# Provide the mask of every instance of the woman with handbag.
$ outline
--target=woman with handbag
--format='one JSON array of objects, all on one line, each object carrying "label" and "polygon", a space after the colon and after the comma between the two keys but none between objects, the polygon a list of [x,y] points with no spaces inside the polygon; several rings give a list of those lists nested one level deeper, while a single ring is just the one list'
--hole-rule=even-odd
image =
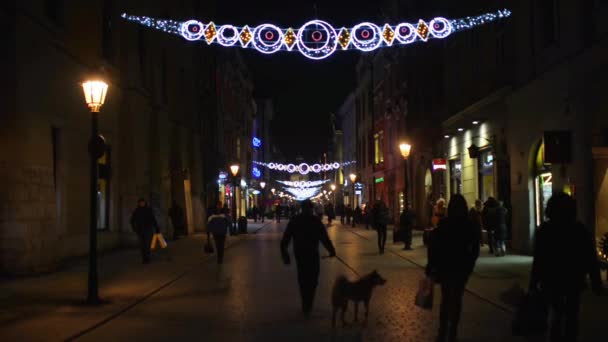
[{"label": "woman with handbag", "polygon": [[441,284],[442,294],[440,312],[440,324],[437,341],[455,341],[457,337],[457,332],[461,314],[465,286],[478,258],[480,247],[479,234],[475,224],[471,222],[468,216],[468,206],[464,196],[455,193],[450,200],[447,211],[447,217],[438,222],[438,227],[431,233],[426,272],[428,277]]}]

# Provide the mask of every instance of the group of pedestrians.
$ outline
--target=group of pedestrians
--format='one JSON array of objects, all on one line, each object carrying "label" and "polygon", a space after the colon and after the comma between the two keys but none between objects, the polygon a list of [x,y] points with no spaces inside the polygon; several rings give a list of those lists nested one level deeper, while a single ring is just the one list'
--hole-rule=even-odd
[{"label": "group of pedestrians", "polygon": [[[537,294],[550,312],[550,329],[549,336],[551,341],[576,341],[578,336],[578,325],[581,294],[585,287],[587,276],[591,281],[591,288],[597,295],[604,292],[600,277],[600,272],[592,235],[583,225],[576,220],[576,202],[566,193],[555,193],[548,202],[546,210],[547,221],[537,230],[535,238],[534,254],[529,293]],[[441,286],[440,322],[437,341],[455,341],[457,337],[465,286],[473,270],[480,251],[481,239],[480,220],[485,227],[493,228],[494,253],[504,254],[504,242],[505,237],[501,231],[506,224],[500,216],[507,216],[500,203],[488,200],[482,209],[480,201],[476,201],[474,208],[468,211],[466,201],[462,195],[457,194],[452,196],[447,209],[446,215],[437,222],[437,226],[430,235],[426,271],[426,275]],[[497,212],[492,221],[487,221],[492,211]],[[487,217],[484,221],[484,210]]]}]

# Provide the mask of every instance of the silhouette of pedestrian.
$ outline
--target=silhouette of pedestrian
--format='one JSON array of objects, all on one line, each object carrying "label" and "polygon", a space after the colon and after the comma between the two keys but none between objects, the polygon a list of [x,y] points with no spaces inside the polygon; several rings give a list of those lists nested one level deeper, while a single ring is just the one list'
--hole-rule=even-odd
[{"label": "silhouette of pedestrian", "polygon": [[457,332],[462,309],[462,302],[465,286],[478,258],[480,246],[479,235],[476,226],[468,219],[468,207],[466,201],[462,195],[456,193],[451,199],[448,206],[447,217],[440,221],[437,228],[431,234],[428,255],[428,263],[426,269],[426,275],[440,282],[441,286],[440,326],[437,341],[455,341],[457,337]]},{"label": "silhouette of pedestrian", "polygon": [[379,253],[384,254],[385,247],[387,235],[387,227],[389,219],[389,214],[388,209],[386,205],[382,200],[376,201],[372,210],[372,226],[377,232]]},{"label": "silhouette of pedestrian", "polygon": [[480,246],[483,246],[483,223],[482,216],[483,204],[481,200],[477,199],[474,206],[469,210],[469,218],[479,232]]},{"label": "silhouette of pedestrian", "polygon": [[184,210],[179,205],[176,200],[172,200],[172,205],[170,209],[168,214],[171,220],[174,230],[173,238],[176,239],[181,235],[186,235],[186,228]]},{"label": "silhouette of pedestrian", "polygon": [[231,223],[228,214],[223,210],[221,202],[218,201],[215,209],[212,214],[208,217],[208,221],[207,228],[208,232],[212,234],[215,244],[217,256],[217,264],[223,264],[224,250],[226,236],[231,226]]},{"label": "silhouette of pedestrian", "polygon": [[146,264],[150,263],[150,250],[152,238],[154,234],[160,232],[154,213],[153,209],[149,207],[145,199],[141,198],[138,201],[138,206],[133,212],[130,221],[132,228],[137,235],[139,239],[142,258],[142,263]]},{"label": "silhouette of pedestrian", "polygon": [[411,246],[412,244],[412,231],[415,224],[415,216],[410,207],[405,207],[400,216],[399,228],[399,232],[404,243],[404,250],[412,250]]},{"label": "silhouette of pedestrian", "polygon": [[546,215],[549,220],[541,224],[535,235],[534,257],[531,275],[530,291],[538,291],[547,298],[551,312],[550,335],[550,341],[576,341],[578,336],[578,325],[581,293],[585,287],[587,275],[589,275],[593,292],[599,295],[604,292],[600,276],[600,271],[592,234],[586,229],[584,225],[576,221],[576,203],[570,196],[559,191],[548,200],[546,211]]},{"label": "silhouette of pedestrian", "polygon": [[499,204],[497,200],[493,197],[489,197],[485,203],[482,212],[482,217],[483,225],[487,232],[487,237],[489,248],[489,253],[494,255],[496,243],[495,234],[498,221],[498,216],[497,209]]},{"label": "silhouette of pedestrian", "polygon": [[334,247],[321,220],[313,212],[313,204],[309,199],[301,203],[302,212],[290,220],[284,233],[280,245],[283,261],[286,265],[290,265],[290,257],[288,251],[288,247],[293,238],[294,249],[293,247],[298,273],[298,281],[302,302],[302,310],[304,314],[308,316],[312,309],[316,289],[318,282],[320,267],[319,244],[320,241],[332,257],[336,255]]},{"label": "silhouette of pedestrian", "polygon": [[280,205],[276,205],[275,211],[276,219],[277,223],[280,223],[281,213],[282,209],[281,211],[281,207]]},{"label": "silhouette of pedestrian", "polygon": [[506,252],[506,241],[508,237],[507,216],[508,210],[504,206],[502,201],[497,201],[496,214],[496,222],[494,234],[495,244],[495,255],[498,257],[505,256]]}]

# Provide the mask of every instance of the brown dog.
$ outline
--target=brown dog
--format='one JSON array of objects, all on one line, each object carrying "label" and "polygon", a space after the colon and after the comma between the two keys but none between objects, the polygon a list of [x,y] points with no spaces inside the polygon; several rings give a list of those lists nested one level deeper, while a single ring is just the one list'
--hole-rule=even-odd
[{"label": "brown dog", "polygon": [[363,301],[365,308],[365,320],[367,321],[369,310],[369,304],[374,287],[380,285],[384,285],[386,282],[375,269],[372,273],[362,277],[358,280],[353,282],[349,281],[345,276],[339,276],[334,285],[332,293],[332,303],[333,307],[332,320],[332,326],[335,327],[337,310],[342,309],[341,318],[343,325],[346,325],[345,318],[345,313],[347,310],[349,300],[353,300],[355,307],[355,316],[354,321],[357,322],[358,318],[358,303]]}]

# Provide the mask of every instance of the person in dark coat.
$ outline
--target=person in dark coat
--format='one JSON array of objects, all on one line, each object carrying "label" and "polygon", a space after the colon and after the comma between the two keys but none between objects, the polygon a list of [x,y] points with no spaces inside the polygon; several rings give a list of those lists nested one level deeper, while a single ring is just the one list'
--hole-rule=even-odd
[{"label": "person in dark coat", "polygon": [[335,212],[334,207],[332,203],[328,203],[326,207],[326,213],[328,220],[328,225],[331,225],[332,221],[335,217]]},{"label": "person in dark coat", "polygon": [[346,224],[350,224],[353,217],[353,212],[352,208],[350,204],[347,204],[346,208],[345,206]]},{"label": "person in dark coat", "polygon": [[496,223],[494,232],[495,246],[495,255],[498,257],[505,256],[506,252],[506,241],[508,237],[507,217],[508,211],[504,206],[502,201],[498,201],[498,204],[496,208]]},{"label": "person in dark coat", "polygon": [[281,213],[282,209],[280,205],[276,205],[275,210],[275,214],[277,223],[280,223]]},{"label": "person in dark coat", "polygon": [[389,219],[389,213],[388,209],[386,205],[383,201],[379,200],[375,202],[375,203],[372,209],[372,226],[377,232],[379,253],[384,254],[385,247],[387,235],[387,227]]},{"label": "person in dark coat", "polygon": [[157,223],[153,209],[149,207],[145,199],[141,198],[138,201],[138,205],[132,214],[130,221],[132,228],[139,238],[142,258],[142,263],[146,264],[150,263],[150,250],[153,234],[159,232],[159,227]]},{"label": "person in dark coat", "polygon": [[495,235],[496,227],[498,220],[497,215],[498,201],[493,197],[489,197],[484,204],[482,212],[482,218],[483,226],[487,233],[487,237],[489,249],[489,253],[494,255],[495,251]]},{"label": "person in dark coat", "polygon": [[482,215],[483,205],[482,201],[478,199],[478,200],[475,201],[475,205],[469,210],[469,218],[479,232],[480,246],[483,246],[483,224]]},{"label": "person in dark coat", "polygon": [[530,291],[537,291],[547,298],[551,312],[550,335],[550,341],[577,341],[581,293],[585,289],[587,276],[590,276],[592,291],[598,295],[603,294],[604,290],[601,280],[598,260],[593,237],[583,224],[576,221],[576,203],[569,195],[560,192],[553,195],[547,203],[546,214],[548,221],[542,223],[535,235],[534,254],[531,276]]},{"label": "person in dark coat", "polygon": [[171,208],[169,210],[168,214],[171,220],[174,230],[174,234],[173,238],[176,239],[181,235],[186,235],[186,223],[184,211],[179,205],[176,200],[173,200]]},{"label": "person in dark coat", "polygon": [[304,314],[308,316],[312,310],[315,293],[318,282],[320,267],[319,244],[320,241],[332,257],[336,255],[335,249],[327,234],[325,227],[319,218],[313,214],[313,205],[310,199],[302,202],[302,212],[290,220],[284,233],[281,242],[280,248],[283,261],[286,265],[290,265],[290,257],[288,252],[288,248],[293,238],[293,250],[296,261],[298,273],[298,280],[302,302],[302,309]]},{"label": "person in dark coat", "polygon": [[413,228],[415,224],[415,216],[411,208],[407,207],[402,211],[400,217],[399,228],[399,232],[404,243],[404,250],[412,250],[411,246],[412,244],[412,234]]},{"label": "person in dark coat", "polygon": [[362,210],[360,206],[358,205],[357,205],[354,211],[354,215],[353,219],[355,220],[355,223],[361,223],[362,221]]},{"label": "person in dark coat", "polygon": [[231,222],[227,213],[223,210],[221,202],[218,201],[215,209],[212,213],[208,218],[207,229],[208,233],[212,234],[215,244],[217,256],[217,263],[222,265],[224,254],[226,236],[231,226]]},{"label": "person in dark coat", "polygon": [[451,199],[448,206],[447,217],[441,220],[437,228],[431,233],[428,254],[428,263],[426,269],[426,275],[441,283],[440,326],[437,341],[455,341],[457,337],[457,332],[462,309],[462,302],[466,283],[474,268],[480,249],[479,235],[476,226],[468,219],[468,209],[466,201],[462,195],[456,193]]}]

